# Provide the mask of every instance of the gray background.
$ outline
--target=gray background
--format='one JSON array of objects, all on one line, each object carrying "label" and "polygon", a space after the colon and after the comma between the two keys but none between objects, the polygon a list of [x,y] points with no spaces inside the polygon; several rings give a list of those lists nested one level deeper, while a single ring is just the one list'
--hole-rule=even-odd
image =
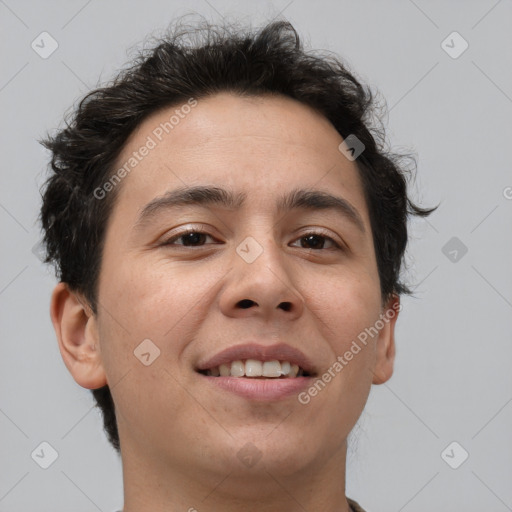
[{"label": "gray background", "polygon": [[[373,387],[365,412],[356,427],[348,457],[347,493],[370,512],[512,511],[512,339],[512,177],[510,159],[512,99],[512,0],[450,1],[307,1],[243,2],[216,0],[123,2],[119,1],[0,1],[1,73],[0,82],[1,126],[0,218],[2,245],[0,272],[1,357],[0,364],[0,511],[113,511],[122,507],[122,480],[120,460],[107,441],[90,392],[77,385],[62,362],[47,309],[55,278],[37,259],[39,190],[49,156],[36,140],[60,125],[64,113],[88,90],[107,79],[128,60],[127,49],[142,42],[147,34],[158,34],[176,16],[193,11],[217,21],[224,15],[257,24],[277,16],[290,20],[311,47],[338,52],[363,80],[379,90],[388,105],[388,138],[394,149],[417,152],[419,173],[411,186],[413,197],[423,205],[442,204],[428,220],[412,221],[407,276],[416,290],[416,298],[402,298],[404,307],[397,325],[396,373],[388,383]],[[42,469],[30,455],[45,440],[58,451],[58,459],[47,469]],[[48,31],[60,46],[45,60],[30,45],[42,31]],[[440,44],[455,30],[470,44],[458,58],[450,57]],[[447,465],[460,462],[463,448],[470,456],[457,470]],[[460,445],[443,457],[443,450],[455,440]],[[461,49],[461,40],[447,40],[453,51]]]}]

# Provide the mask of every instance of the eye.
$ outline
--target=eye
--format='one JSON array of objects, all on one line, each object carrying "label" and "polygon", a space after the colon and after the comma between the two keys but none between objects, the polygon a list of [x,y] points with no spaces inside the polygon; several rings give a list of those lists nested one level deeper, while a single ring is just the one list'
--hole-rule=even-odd
[{"label": "eye", "polygon": [[[164,241],[161,245],[165,246],[168,245],[182,245],[186,247],[193,247],[203,245],[201,242],[204,242],[205,238],[209,237],[213,239],[213,237],[207,233],[199,230],[190,229],[186,231],[179,233]],[[179,240],[182,239],[184,243],[176,244],[175,241]]]},{"label": "eye", "polygon": [[298,240],[301,241],[305,241],[306,244],[313,247],[304,247],[302,248],[315,249],[325,249],[323,241],[327,240],[329,242],[333,244],[334,248],[338,249],[342,249],[341,245],[339,244],[333,239],[322,232],[308,232],[300,237]]},{"label": "eye", "polygon": [[[204,245],[205,239],[208,238],[214,239],[211,235],[206,232],[195,229],[189,229],[189,230],[179,233],[164,241],[161,245],[164,246],[181,245],[185,247],[196,247]],[[321,232],[308,232],[300,237],[298,240],[311,247],[306,247],[302,246],[302,248],[317,250],[326,249],[324,246],[326,241],[332,244],[334,249],[342,249],[341,245],[337,243],[334,239]],[[180,239],[183,243],[174,243]]]}]

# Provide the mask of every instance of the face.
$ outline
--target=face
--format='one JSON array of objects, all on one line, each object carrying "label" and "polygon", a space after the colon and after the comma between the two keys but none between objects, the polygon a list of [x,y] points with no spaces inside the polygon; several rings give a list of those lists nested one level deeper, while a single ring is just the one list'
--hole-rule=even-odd
[{"label": "face", "polygon": [[[152,146],[118,185],[116,201],[107,227],[99,285],[97,315],[87,314],[83,330],[89,355],[71,364],[69,354],[64,357],[77,382],[87,388],[109,383],[115,404],[123,454],[192,475],[251,471],[239,461],[247,449],[262,459],[265,467],[284,476],[325,466],[334,454],[339,453],[363,409],[372,383],[384,382],[391,375],[394,352],[393,319],[355,350],[353,342],[377,322],[392,304],[383,305],[367,207],[357,169],[337,148],[343,139],[324,117],[294,100],[282,97],[241,98],[226,93],[199,100],[193,108],[180,110],[179,104],[146,118],[126,144],[115,168],[121,168],[143,146]],[[301,378],[301,384],[284,393],[254,394],[224,388],[196,370],[223,350],[249,342],[268,348],[280,343],[304,353],[316,378]],[[235,199],[229,205],[219,201],[171,205],[171,193],[190,186],[223,189]],[[292,202],[291,193],[303,190],[339,197],[343,206],[320,208],[318,202]],[[179,121],[166,133],[161,126],[179,109]],[[314,382],[323,377],[324,386],[311,391]]]}]

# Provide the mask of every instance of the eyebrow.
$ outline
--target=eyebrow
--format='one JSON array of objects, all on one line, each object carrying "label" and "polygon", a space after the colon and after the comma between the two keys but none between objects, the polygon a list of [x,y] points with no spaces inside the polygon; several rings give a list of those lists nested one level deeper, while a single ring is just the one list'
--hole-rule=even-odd
[{"label": "eyebrow", "polygon": [[[239,210],[244,204],[247,194],[243,193],[235,193],[229,190],[213,186],[192,186],[178,188],[152,200],[142,209],[135,224],[135,228],[140,228],[161,212],[173,208],[177,208],[189,205],[205,207],[209,205],[221,206],[226,209]],[[345,199],[320,190],[312,189],[295,189],[280,197],[276,204],[277,212],[281,213],[296,209],[315,211],[320,210],[333,210],[353,223],[362,233],[366,232],[363,220],[356,208]]]}]

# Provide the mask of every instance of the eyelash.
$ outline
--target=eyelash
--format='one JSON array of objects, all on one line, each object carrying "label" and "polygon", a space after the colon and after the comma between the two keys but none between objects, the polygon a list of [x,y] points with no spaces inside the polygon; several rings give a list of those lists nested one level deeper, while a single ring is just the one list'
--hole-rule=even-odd
[{"label": "eyelash", "polygon": [[[193,233],[198,234],[203,234],[210,237],[214,239],[214,237],[208,233],[200,230],[201,229],[190,229],[174,235],[170,238],[164,241],[161,245],[164,246],[172,246],[176,240]],[[334,246],[333,250],[334,249],[342,250],[342,246],[337,242],[322,231],[311,231],[305,233],[296,240],[300,240],[311,236],[316,236],[327,240],[332,242]],[[193,248],[198,246],[186,246],[183,244],[177,244],[183,246],[181,247]],[[329,250],[327,249],[309,249],[313,251],[324,250]]]}]

